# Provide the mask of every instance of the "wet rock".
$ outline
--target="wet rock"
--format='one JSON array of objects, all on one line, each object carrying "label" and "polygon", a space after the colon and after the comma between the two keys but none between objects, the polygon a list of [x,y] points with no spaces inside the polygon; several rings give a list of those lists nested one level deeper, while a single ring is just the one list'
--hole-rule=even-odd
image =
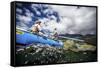
[{"label": "wet rock", "polygon": [[[93,53],[90,52],[89,54],[86,52],[75,52],[74,53],[75,49],[71,50],[65,50],[62,48],[57,48],[49,46],[42,45],[42,46],[38,44],[38,46],[34,44],[31,45],[31,46],[23,48],[19,48],[16,52],[16,56],[17,56],[16,60],[17,64],[34,64],[32,65],[41,64],[49,64],[53,63],[51,64],[55,63],[53,64],[58,63],[62,63],[73,62],[77,62],[85,60],[87,61],[87,59],[91,57],[90,56],[88,57],[86,56]],[[88,60],[94,60],[92,58]],[[94,53],[93,56],[95,56]],[[80,60],[81,59],[83,60]]]}]

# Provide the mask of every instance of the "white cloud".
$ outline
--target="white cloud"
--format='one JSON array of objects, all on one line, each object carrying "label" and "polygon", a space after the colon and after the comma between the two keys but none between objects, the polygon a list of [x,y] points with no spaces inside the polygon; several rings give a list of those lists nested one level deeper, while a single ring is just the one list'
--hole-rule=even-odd
[{"label": "white cloud", "polygon": [[[57,21],[55,20],[51,20],[47,18],[43,18],[45,19],[40,19],[40,20],[42,23],[42,25],[44,29],[48,29],[48,30],[52,31],[56,28],[57,28],[57,32],[60,34],[68,32],[69,31],[65,30],[65,29],[69,28],[65,26],[66,24],[71,23],[71,20],[67,18],[66,18],[60,21],[63,23],[57,23]],[[67,22],[68,23],[65,22],[66,20]],[[45,27],[45,25],[46,25],[46,26]],[[70,25],[69,24],[69,26],[70,26]]]},{"label": "white cloud", "polygon": [[31,10],[24,8],[25,12],[25,15],[28,17],[33,17],[35,15],[31,12],[29,11]]},{"label": "white cloud", "polygon": [[95,33],[96,28],[95,30],[96,26],[96,9],[91,7],[82,7],[78,8],[73,6],[53,6],[55,5],[51,6],[54,11],[58,12],[58,13],[60,17],[60,21],[61,20],[59,25],[59,23],[57,24],[50,24],[49,26],[53,25],[53,26],[58,28],[59,31],[57,32],[64,33],[72,33],[70,34],[74,33],[72,34],[77,33],[86,34],[91,33]]},{"label": "white cloud", "polygon": [[[31,12],[29,11],[31,10],[24,8],[25,11],[25,15],[17,14],[16,13],[16,18],[20,21],[16,23],[20,23],[16,26],[24,29],[26,29],[30,28],[28,26],[32,20],[32,17],[35,15]],[[21,12],[21,10],[17,9],[17,11]]]},{"label": "white cloud", "polygon": [[16,12],[21,13],[22,13],[22,9],[17,8],[16,11]]},{"label": "white cloud", "polygon": [[[44,14],[49,13],[57,12],[59,16],[60,20],[59,24],[56,20],[58,18],[53,15],[52,16],[48,16],[48,18],[39,19],[43,22],[42,24],[43,28],[49,29],[49,30],[53,31],[55,27],[56,29],[57,27],[57,30],[59,34],[63,34],[67,33],[74,34],[78,33],[85,34],[92,33],[92,34],[96,32],[95,29],[96,31],[96,8],[90,7],[84,7],[70,6],[52,5],[48,6],[47,4],[48,9],[46,10],[42,10],[42,11]],[[30,9],[25,9],[26,13],[25,12],[26,16],[22,15],[17,15],[17,17],[20,21],[21,23],[25,23],[24,25],[22,24],[24,27],[25,25],[26,24],[30,24],[28,23],[32,21],[32,16],[36,17],[34,16],[35,15],[28,10]],[[31,6],[34,11],[35,11],[37,15],[41,15],[40,11],[37,10],[37,7],[40,7],[36,4],[32,4],[32,6]],[[52,19],[52,20],[50,19],[51,17]]]},{"label": "white cloud", "polygon": [[36,11],[36,14],[40,16],[41,15],[40,11]]},{"label": "white cloud", "polygon": [[27,24],[33,20],[31,19],[33,18],[22,15],[17,15],[18,17],[17,16],[18,20],[20,20],[22,22]]},{"label": "white cloud", "polygon": [[40,11],[37,10],[38,6],[39,7],[41,6],[37,4],[32,4],[31,6],[32,10],[36,12],[37,15],[41,15]]}]

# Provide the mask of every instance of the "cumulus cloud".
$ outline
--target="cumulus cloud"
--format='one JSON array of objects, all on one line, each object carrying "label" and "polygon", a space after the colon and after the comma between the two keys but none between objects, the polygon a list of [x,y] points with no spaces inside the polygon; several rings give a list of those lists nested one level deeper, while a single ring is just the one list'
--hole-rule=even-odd
[{"label": "cumulus cloud", "polygon": [[27,24],[32,21],[32,18],[27,16],[21,15],[17,15],[18,20],[20,20],[22,22]]},{"label": "cumulus cloud", "polygon": [[54,25],[52,26],[56,26],[57,30],[58,28],[58,33],[62,33],[63,35],[63,33],[76,34],[95,34],[96,30],[96,8],[90,7],[83,7],[77,8],[77,6],[60,6],[55,5],[51,6],[54,11],[58,12],[58,13],[60,17],[60,25],[59,23],[53,24],[54,22],[48,26]]},{"label": "cumulus cloud", "polygon": [[41,12],[36,9],[42,6],[39,5],[41,4],[33,4],[31,5],[33,12],[34,10],[36,14],[40,16],[41,14]]},{"label": "cumulus cloud", "polygon": [[33,17],[35,15],[31,12],[29,11],[31,10],[24,8],[25,12],[25,15],[28,17]]},{"label": "cumulus cloud", "polygon": [[[57,28],[57,32],[60,34],[67,34],[65,33],[74,34],[95,34],[96,32],[96,8],[94,7],[85,7],[69,6],[53,5],[37,4],[31,4],[31,6],[30,7],[33,12],[31,12],[28,8],[27,10],[24,6],[25,15],[18,15],[17,13],[17,19],[20,20],[21,25],[26,26],[24,27],[28,27],[25,25],[30,24],[31,21],[32,23],[32,19],[38,18],[37,19],[42,21],[42,24],[43,28],[48,29],[52,31],[56,28]],[[16,10],[19,12],[21,12],[21,10],[19,9]],[[57,21],[58,17],[60,21],[59,22]],[[56,12],[58,15],[53,14]],[[43,9],[44,8],[46,9]],[[38,16],[35,16],[36,15]]]},{"label": "cumulus cloud", "polygon": [[16,12],[21,13],[22,13],[22,9],[17,8],[16,11]]},{"label": "cumulus cloud", "polygon": [[25,8],[24,7],[25,13],[25,15],[17,14],[16,15],[16,19],[19,21],[16,23],[20,23],[17,25],[17,27],[25,29],[26,29],[30,28],[27,26],[31,23],[29,22],[32,22],[32,17],[34,16],[33,13],[29,12],[31,11],[27,9]]}]

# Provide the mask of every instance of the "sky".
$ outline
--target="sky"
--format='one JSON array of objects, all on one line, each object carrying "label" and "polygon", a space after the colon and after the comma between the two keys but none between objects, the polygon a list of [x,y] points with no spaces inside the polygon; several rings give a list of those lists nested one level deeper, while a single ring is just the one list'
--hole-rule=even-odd
[{"label": "sky", "polygon": [[31,4],[21,3],[17,3],[16,6],[16,23],[17,27],[22,28],[27,30],[31,28],[32,26],[33,25],[34,25],[36,21],[40,21],[42,22],[42,26],[44,29],[48,29],[48,30],[52,31],[56,28],[57,28],[57,32],[60,34],[83,34],[81,35],[90,34],[96,34],[96,8],[94,7],[86,7],[70,6],[56,5],[40,4]]}]

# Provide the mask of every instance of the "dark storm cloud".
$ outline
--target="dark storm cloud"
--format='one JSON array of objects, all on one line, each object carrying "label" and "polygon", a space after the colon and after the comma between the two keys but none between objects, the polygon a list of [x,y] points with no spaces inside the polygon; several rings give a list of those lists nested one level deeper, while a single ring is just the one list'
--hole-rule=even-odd
[{"label": "dark storm cloud", "polygon": [[73,34],[95,34],[96,32],[96,8],[94,7],[79,7],[79,8],[76,6],[67,6],[51,5],[37,4],[33,4],[26,6],[28,7],[22,6],[22,4],[17,4],[18,6],[16,11],[19,13],[16,13],[17,19],[19,20],[18,22],[22,24],[20,25],[26,26],[23,28],[28,28],[30,27],[24,25],[28,25],[27,24],[31,26],[33,25],[31,24],[37,20],[41,20],[44,23],[45,22],[47,26],[46,27],[44,26],[42,27],[47,28],[52,31],[55,28],[57,28],[58,33],[61,34],[63,33],[64,34],[68,33]]}]

